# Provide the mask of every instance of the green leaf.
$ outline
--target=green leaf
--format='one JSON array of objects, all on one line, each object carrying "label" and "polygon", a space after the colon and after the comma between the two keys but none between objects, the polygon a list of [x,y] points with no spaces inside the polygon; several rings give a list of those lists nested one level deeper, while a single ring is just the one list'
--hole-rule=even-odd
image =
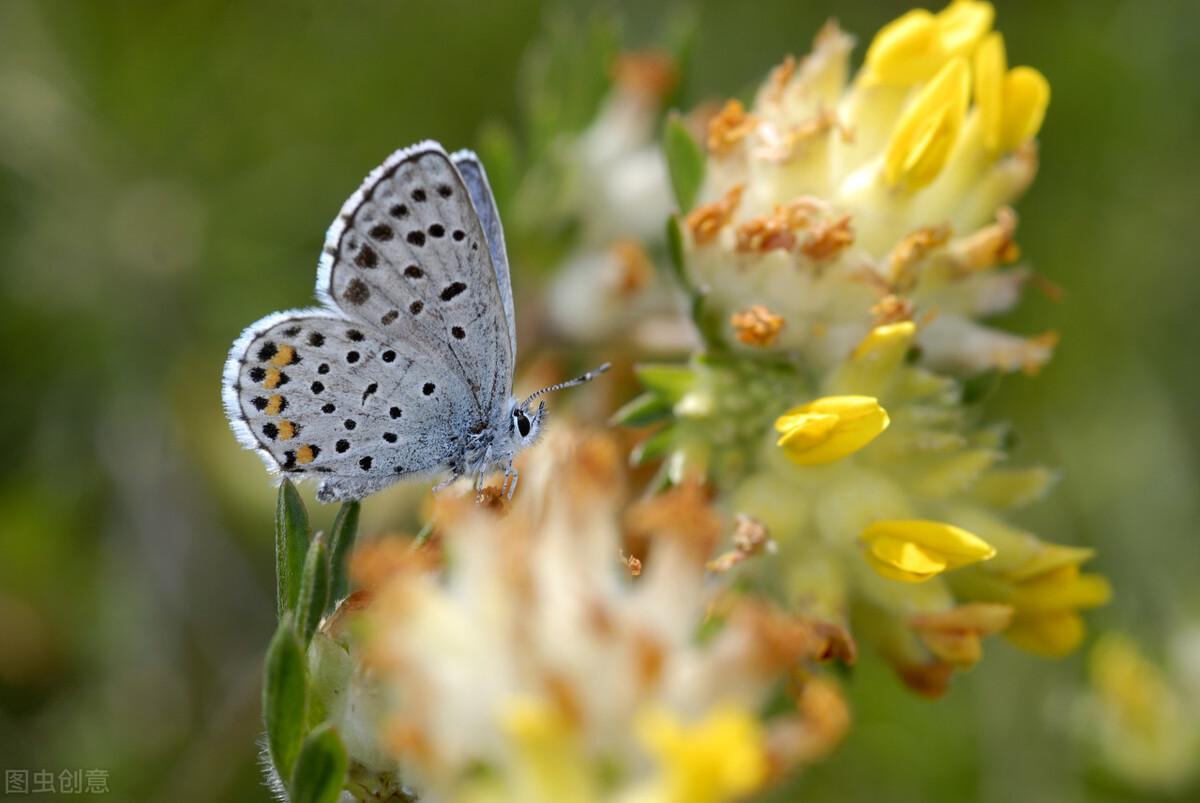
[{"label": "green leaf", "polygon": [[679,216],[672,214],[667,221],[666,236],[668,248],[669,261],[676,279],[683,288],[688,291],[689,295],[696,295],[686,273],[682,230]]},{"label": "green leaf", "polygon": [[268,747],[272,762],[282,778],[289,778],[303,739],[306,692],[306,680],[303,654],[295,633],[291,614],[285,614],[281,620],[267,652],[264,668],[263,705]]},{"label": "green leaf", "polygon": [[277,580],[277,615],[281,618],[287,612],[295,609],[299,596],[301,579],[310,533],[308,514],[299,493],[290,480],[285,479],[280,485],[277,503],[275,527],[275,541]]},{"label": "green leaf", "polygon": [[673,404],[679,401],[691,388],[695,379],[692,369],[685,365],[663,364],[643,364],[635,367],[635,372],[640,382],[649,390]]},{"label": "green leaf", "polygon": [[687,129],[678,114],[672,114],[668,119],[664,135],[663,147],[672,186],[679,209],[683,212],[690,210],[694,204],[704,178],[705,166],[704,154]]},{"label": "green leaf", "polygon": [[340,509],[332,527],[330,556],[331,586],[327,609],[331,609],[348,594],[349,585],[347,563],[356,539],[360,512],[360,502],[345,502]]},{"label": "green leaf", "polygon": [[667,454],[675,444],[675,431],[673,427],[666,427],[635,446],[630,454],[630,465],[639,466],[646,462],[660,458]]},{"label": "green leaf", "polygon": [[545,33],[529,52],[523,65],[519,96],[525,100],[532,154],[535,159],[549,150],[553,142],[563,136],[583,129],[592,121],[611,87],[610,68],[619,49],[619,24],[614,14],[606,11],[593,12],[585,18],[563,6],[559,12],[547,16]]},{"label": "green leaf", "polygon": [[336,803],[346,781],[348,762],[346,750],[336,730],[327,724],[313,730],[305,740],[296,762],[289,787],[291,803]]},{"label": "green leaf", "polygon": [[303,570],[300,595],[296,611],[297,630],[303,649],[307,649],[325,611],[330,594],[330,572],[329,553],[323,535],[318,534],[310,543]]},{"label": "green leaf", "polygon": [[637,397],[625,405],[610,418],[613,423],[625,426],[641,427],[651,424],[669,417],[672,411],[672,405],[660,396],[652,393],[646,393]]},{"label": "green leaf", "polygon": [[693,104],[687,103],[685,89],[696,51],[699,33],[699,15],[694,7],[675,6],[668,15],[664,31],[660,38],[675,67],[678,78],[671,92],[665,99],[664,108],[685,108]]},{"label": "green leaf", "polygon": [[691,313],[693,321],[707,349],[714,352],[721,353],[727,352],[729,348],[724,336],[723,327],[725,319],[721,311],[708,303],[708,298],[705,294],[697,293],[692,297]]}]

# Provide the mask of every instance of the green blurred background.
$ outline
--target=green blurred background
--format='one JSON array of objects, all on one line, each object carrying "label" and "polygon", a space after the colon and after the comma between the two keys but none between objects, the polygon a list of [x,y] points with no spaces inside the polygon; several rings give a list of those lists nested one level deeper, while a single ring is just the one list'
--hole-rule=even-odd
[{"label": "green blurred background", "polygon": [[[522,60],[564,8],[549,2],[305,2],[0,1],[0,436],[0,764],[7,768],[107,768],[112,800],[267,801],[256,766],[260,658],[273,624],[272,487],[257,458],[238,449],[220,411],[218,384],[225,351],[242,326],[271,310],[308,304],[324,229],[359,179],[393,149],[425,137],[467,147],[495,120],[520,130]],[[1027,333],[1054,328],[1063,336],[1057,357],[1040,376],[1009,378],[992,402],[993,415],[1013,419],[1022,438],[1016,459],[1062,466],[1064,482],[1021,520],[1050,540],[1097,546],[1097,568],[1113,578],[1117,598],[1089,622],[1134,632],[1153,656],[1173,631],[1199,619],[1198,355],[1200,74],[1194,60],[1200,3],[1070,0],[1000,3],[996,5],[1012,63],[1034,64],[1049,77],[1054,95],[1041,139],[1042,174],[1019,207],[1023,253],[1066,292],[1059,304],[1033,293],[1007,323]],[[993,641],[985,660],[937,703],[914,699],[879,664],[866,659],[848,686],[857,724],[842,751],[775,798],[819,801],[1044,801],[1156,799],[1111,777],[1072,734],[1073,700],[1085,677],[1082,657],[1049,663]],[[803,54],[819,24],[833,15],[865,41],[910,4],[864,0],[734,3],[712,0],[666,9],[640,2],[616,3],[625,47],[652,46],[668,14],[690,13],[697,39],[681,97],[688,104],[746,90],[786,53]],[[367,503],[368,526],[397,525]],[[1183,789],[1161,799],[1194,799]]]}]

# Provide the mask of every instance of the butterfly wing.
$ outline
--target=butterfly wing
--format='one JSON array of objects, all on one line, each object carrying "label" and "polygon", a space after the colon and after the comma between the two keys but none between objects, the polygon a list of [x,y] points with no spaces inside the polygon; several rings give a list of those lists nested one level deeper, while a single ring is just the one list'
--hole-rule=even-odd
[{"label": "butterfly wing", "polygon": [[270,468],[292,474],[305,474],[323,479],[319,495],[324,500],[359,498],[408,475],[428,473],[451,465],[461,452],[462,422],[467,411],[456,408],[455,399],[466,399],[470,391],[462,377],[445,370],[431,374],[428,356],[411,344],[385,342],[379,332],[326,310],[316,309],[271,315],[247,329],[231,351],[225,375],[225,405],[240,441],[261,453]]},{"label": "butterfly wing", "polygon": [[229,353],[224,380],[224,401],[238,439],[261,454],[271,469],[321,476],[321,500],[360,498],[405,476],[447,469],[460,471],[467,436],[493,424],[511,392],[514,351],[506,261],[501,275],[493,265],[493,252],[503,256],[503,242],[489,189],[480,197],[488,223],[483,222],[471,194],[487,184],[481,168],[467,171],[483,182],[472,191],[442,147],[429,141],[397,152],[376,169],[344,206],[328,232],[318,272],[317,295],[329,307],[273,314],[248,328]]},{"label": "butterfly wing", "polygon": [[360,189],[348,200],[328,234],[318,279],[318,293],[351,318],[377,329],[388,342],[406,341],[428,358],[432,374],[446,369],[459,375],[468,385],[471,407],[468,425],[493,422],[497,410],[503,410],[510,395],[515,357],[507,303],[499,283],[484,225],[462,175],[439,144],[426,142],[395,153],[369,176]]},{"label": "butterfly wing", "polygon": [[451,155],[451,159],[464,180],[474,206],[480,219],[488,245],[497,279],[498,287],[502,297],[508,326],[511,352],[516,355],[515,314],[511,281],[502,225],[492,191],[482,164],[474,152],[467,150],[460,150]]}]

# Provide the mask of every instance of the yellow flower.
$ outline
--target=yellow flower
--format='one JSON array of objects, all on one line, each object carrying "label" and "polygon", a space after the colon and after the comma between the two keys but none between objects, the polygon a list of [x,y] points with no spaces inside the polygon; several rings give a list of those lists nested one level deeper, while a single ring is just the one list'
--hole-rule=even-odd
[{"label": "yellow flower", "polygon": [[518,698],[507,703],[502,718],[503,731],[510,737],[519,759],[514,763],[514,780],[527,799],[543,801],[573,800],[582,802],[595,799],[587,763],[578,745],[577,733],[565,715],[556,708],[534,699]]},{"label": "yellow flower", "polygon": [[1111,587],[1107,579],[1100,575],[1080,573],[1078,562],[1070,562],[1031,576],[1025,575],[1014,586],[1009,600],[1017,612],[1012,624],[1004,634],[1018,647],[1034,653],[1051,656],[1066,655],[1077,648],[1085,635],[1085,625],[1077,610],[1096,607],[1106,604],[1111,596]]},{"label": "yellow flower", "polygon": [[759,788],[767,779],[768,761],[763,749],[764,732],[757,719],[749,712],[732,706],[714,708],[699,722],[684,725],[668,713],[660,711],[644,714],[638,723],[637,732],[642,742],[662,765],[664,794],[650,798],[665,803],[711,803],[741,797]]},{"label": "yellow flower", "polygon": [[925,520],[892,520],[875,522],[862,531],[861,539],[867,547],[866,555],[869,563],[878,573],[886,577],[907,582],[923,582],[945,571],[994,557],[996,551],[992,546],[966,530],[944,523]]},{"label": "yellow flower", "polygon": [[832,396],[821,398],[791,409],[775,421],[775,429],[780,435],[777,444],[792,461],[800,465],[814,465],[832,462],[862,449],[886,429],[890,422],[888,415],[875,398],[866,396]]},{"label": "yellow flower", "polygon": [[994,17],[994,9],[990,3],[958,0],[935,15],[923,9],[912,10],[881,29],[872,42],[866,56],[866,65],[870,76],[882,84],[908,86],[928,79],[942,68],[945,63],[956,56],[967,55],[983,35],[990,30]]},{"label": "yellow flower", "polygon": [[1168,660],[1164,667],[1149,658],[1138,644],[1123,633],[1107,633],[1098,639],[1088,658],[1090,689],[1083,701],[1082,735],[1098,750],[1102,765],[1140,790],[1177,793],[1196,780],[1200,768],[1200,700],[1191,699],[1187,691],[1188,667]]},{"label": "yellow flower", "polygon": [[889,186],[903,185],[909,192],[930,184],[940,173],[957,141],[967,110],[970,97],[970,71],[965,58],[957,57],[946,64],[921,91],[901,116],[893,130],[884,157],[884,179]]},{"label": "yellow flower", "polygon": [[993,32],[982,41],[975,55],[975,101],[979,110],[985,148],[994,155],[1010,152],[1034,137],[1040,129],[1050,97],[1049,83],[1039,71],[1028,67],[1019,67],[1008,71],[1003,38],[998,32]]},{"label": "yellow flower", "polygon": [[851,393],[881,395],[889,385],[915,338],[916,326],[911,320],[876,326],[855,348],[848,359],[839,365],[825,385],[827,391],[837,393]]}]

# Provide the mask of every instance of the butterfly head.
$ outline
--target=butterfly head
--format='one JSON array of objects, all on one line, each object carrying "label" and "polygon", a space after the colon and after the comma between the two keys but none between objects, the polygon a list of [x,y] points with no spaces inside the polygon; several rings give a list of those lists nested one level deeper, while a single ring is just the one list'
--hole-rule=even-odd
[{"label": "butterfly head", "polygon": [[514,405],[511,414],[511,434],[514,441],[519,447],[525,447],[535,442],[539,434],[546,411],[545,401],[541,401],[535,411],[531,411],[523,404]]},{"label": "butterfly head", "polygon": [[[510,433],[516,450],[530,445],[536,441],[547,414],[546,402],[538,399],[551,392],[576,386],[587,382],[608,370],[611,364],[607,363],[572,380],[547,387],[532,394],[520,403],[513,402],[510,413]],[[531,405],[538,400],[536,410]]]}]

